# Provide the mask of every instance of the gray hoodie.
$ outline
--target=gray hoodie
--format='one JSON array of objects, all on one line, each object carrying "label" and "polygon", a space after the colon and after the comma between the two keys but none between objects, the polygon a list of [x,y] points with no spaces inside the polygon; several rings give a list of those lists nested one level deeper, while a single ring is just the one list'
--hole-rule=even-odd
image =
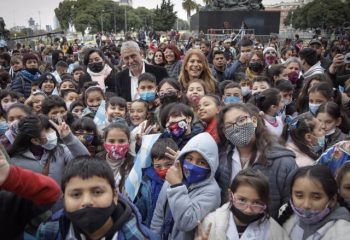
[{"label": "gray hoodie", "polygon": [[159,195],[151,225],[151,229],[157,233],[160,234],[167,210],[170,209],[174,220],[174,225],[169,239],[190,240],[194,239],[194,235],[197,224],[197,222],[202,220],[208,214],[220,206],[221,199],[220,196],[220,189],[214,177],[216,171],[218,167],[218,148],[216,143],[209,133],[204,132],[194,136],[182,149],[178,157],[182,164],[187,153],[195,151],[201,154],[207,162],[211,170],[210,176],[201,182],[189,186],[183,185],[171,187],[168,182],[165,182]]}]

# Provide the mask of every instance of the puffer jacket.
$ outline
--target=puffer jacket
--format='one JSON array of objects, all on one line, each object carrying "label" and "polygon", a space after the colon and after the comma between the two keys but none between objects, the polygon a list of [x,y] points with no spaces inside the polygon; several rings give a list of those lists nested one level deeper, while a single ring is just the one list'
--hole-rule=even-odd
[{"label": "puffer jacket", "polygon": [[26,70],[24,70],[26,69],[22,70],[17,74],[15,79],[11,82],[11,90],[23,94],[25,98],[28,98],[30,96],[31,92],[31,87],[33,82],[38,82],[41,74],[38,71],[36,74],[32,74]]},{"label": "puffer jacket", "polygon": [[[290,183],[293,172],[297,167],[295,160],[295,154],[291,151],[276,143],[274,143],[267,152],[267,165],[262,164],[259,160],[254,162],[251,167],[253,170],[259,170],[268,178],[271,191],[271,196],[270,215],[275,218],[278,216],[278,211],[280,207],[289,200],[290,194]],[[219,167],[216,174],[216,178],[222,192],[221,197],[223,202],[228,202],[228,193],[227,189],[231,186],[232,170],[232,157],[234,149],[231,144],[227,144],[220,150],[219,161]]]}]

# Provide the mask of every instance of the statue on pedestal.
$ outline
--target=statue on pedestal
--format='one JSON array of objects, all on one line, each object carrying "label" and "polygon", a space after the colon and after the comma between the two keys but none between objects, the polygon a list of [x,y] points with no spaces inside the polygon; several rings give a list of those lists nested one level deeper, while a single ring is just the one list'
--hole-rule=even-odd
[{"label": "statue on pedestal", "polygon": [[214,0],[212,3],[207,5],[206,8],[208,10],[233,10],[231,9],[238,10],[260,10],[265,8],[262,4],[262,0]]}]

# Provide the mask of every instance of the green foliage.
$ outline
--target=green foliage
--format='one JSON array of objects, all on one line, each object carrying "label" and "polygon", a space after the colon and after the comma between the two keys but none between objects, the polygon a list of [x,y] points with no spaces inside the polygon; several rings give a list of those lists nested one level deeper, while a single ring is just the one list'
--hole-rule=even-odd
[{"label": "green foliage", "polygon": [[[70,25],[74,25],[77,31],[84,33],[85,30],[88,26],[93,34],[102,30],[105,32],[111,32],[124,30],[125,22],[125,9],[127,13],[127,24],[129,29],[131,28],[138,29],[143,27],[147,29],[151,27],[155,17],[154,10],[150,10],[143,7],[135,9],[128,6],[120,6],[119,3],[109,0],[63,0],[55,10],[55,14],[60,24],[61,29],[66,30],[68,29]],[[165,25],[168,25],[172,19],[168,13],[169,19],[165,19]],[[169,0],[167,7],[172,6]],[[173,13],[174,15],[176,20],[176,13]]]},{"label": "green foliage", "polygon": [[165,31],[169,30],[173,27],[175,23],[177,18],[176,16],[176,12],[173,11],[174,5],[168,0],[169,1],[162,0],[161,6],[160,9],[157,5],[157,7],[154,11],[154,20],[153,22],[154,30],[159,31]]},{"label": "green foliage", "polygon": [[334,0],[330,1],[326,0],[315,0],[307,4],[302,7],[299,7],[289,13],[285,21],[285,24],[288,25],[292,24],[293,27],[298,29],[319,28],[327,29],[333,27],[342,26],[343,22],[350,21],[350,15],[348,14],[350,9],[350,1],[348,0],[344,2],[340,0]]},{"label": "green foliage", "polygon": [[195,1],[191,0],[183,0],[182,5],[183,9],[186,10],[187,14],[188,21],[190,18],[192,9],[193,10],[195,10],[199,8],[199,3],[198,5]]}]

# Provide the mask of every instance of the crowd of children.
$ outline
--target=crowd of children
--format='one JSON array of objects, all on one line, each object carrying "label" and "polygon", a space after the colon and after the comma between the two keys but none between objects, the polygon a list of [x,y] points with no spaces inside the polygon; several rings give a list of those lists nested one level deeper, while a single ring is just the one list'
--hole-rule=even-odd
[{"label": "crowd of children", "polygon": [[[105,55],[110,49],[82,49],[81,62],[71,63],[63,57],[50,67],[52,71],[41,72],[39,67],[45,63],[41,58],[40,52],[26,52],[12,51],[10,81],[0,92],[0,239],[62,239],[93,240],[152,239],[173,240],[304,239],[348,239],[350,231],[350,139],[349,131],[350,101],[350,63],[344,56],[348,50],[345,44],[343,54],[323,52],[320,56],[313,46],[323,43],[315,41],[303,49],[285,46],[281,51],[274,41],[262,52],[254,47],[254,39],[241,39],[236,49],[237,59],[225,59],[226,54],[215,45],[210,53],[191,48],[184,54],[173,43],[155,51],[149,62],[140,56],[147,54],[133,41],[124,42],[120,51],[120,66],[115,67]],[[169,77],[158,77],[162,69]],[[0,61],[6,53],[0,53]]]}]

